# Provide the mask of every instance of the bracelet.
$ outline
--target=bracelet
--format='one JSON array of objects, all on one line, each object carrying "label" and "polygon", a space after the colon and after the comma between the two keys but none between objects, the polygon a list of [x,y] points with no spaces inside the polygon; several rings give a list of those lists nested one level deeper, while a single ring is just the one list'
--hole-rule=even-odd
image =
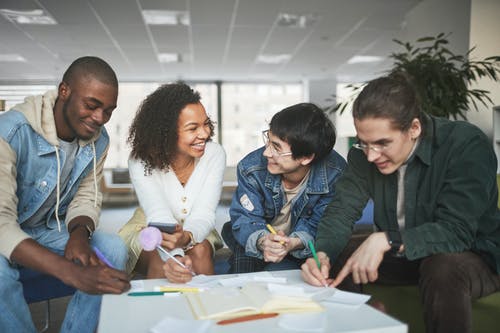
[{"label": "bracelet", "polygon": [[194,241],[194,237],[192,233],[193,232],[187,231],[188,234],[190,239],[189,243],[185,246],[183,247],[183,251],[185,251],[185,252],[193,248],[196,244],[195,239]]}]

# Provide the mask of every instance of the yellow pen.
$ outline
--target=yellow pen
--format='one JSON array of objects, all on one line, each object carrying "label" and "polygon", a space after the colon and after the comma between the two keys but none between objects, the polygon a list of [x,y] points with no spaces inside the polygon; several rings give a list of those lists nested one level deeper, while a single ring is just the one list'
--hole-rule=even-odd
[{"label": "yellow pen", "polygon": [[[273,234],[277,235],[277,233],[275,229],[269,224],[266,224],[267,229]],[[284,241],[282,241],[278,242],[282,245],[284,245]]]},{"label": "yellow pen", "polygon": [[199,292],[199,288],[193,287],[174,287],[164,286],[160,286],[154,288],[155,291],[166,292],[177,292],[186,293],[188,292],[193,293]]}]

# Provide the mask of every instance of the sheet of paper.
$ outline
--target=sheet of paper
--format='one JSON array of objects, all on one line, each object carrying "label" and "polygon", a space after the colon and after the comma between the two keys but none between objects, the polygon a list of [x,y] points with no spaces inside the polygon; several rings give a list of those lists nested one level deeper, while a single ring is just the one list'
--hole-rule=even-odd
[{"label": "sheet of paper", "polygon": [[283,314],[279,316],[278,325],[279,326],[285,329],[290,330],[301,332],[323,332],[326,325],[326,312],[316,312],[312,313],[297,313]]},{"label": "sheet of paper", "polygon": [[268,285],[268,289],[273,295],[295,297],[302,297],[314,300],[315,301],[322,301],[328,299],[332,297],[336,291],[334,288],[316,287],[309,285],[305,284],[295,285],[285,285],[269,283]]},{"label": "sheet of paper", "polygon": [[235,276],[237,277],[223,279],[219,280],[219,284],[225,287],[241,287],[247,283],[248,282],[253,280],[248,276]]},{"label": "sheet of paper", "polygon": [[345,305],[352,306],[359,306],[365,303],[370,299],[370,295],[348,292],[336,289],[335,293],[330,297],[322,300],[325,302],[328,302]]},{"label": "sheet of paper", "polygon": [[209,276],[201,274],[194,277],[193,278],[188,284],[190,286],[197,287],[205,289],[208,288],[212,288],[218,286],[219,284],[220,277],[213,275]]},{"label": "sheet of paper", "polygon": [[250,274],[240,275],[228,278],[222,279],[221,280],[219,276],[219,284],[223,286],[232,287],[240,287],[244,286],[248,282],[255,282],[274,283],[278,284],[281,283],[283,284],[288,283],[286,277],[277,277],[273,276],[271,272],[259,272],[256,274]]},{"label": "sheet of paper", "polygon": [[130,280],[131,288],[129,291],[129,292],[133,292],[144,291],[144,281],[142,280]]},{"label": "sheet of paper", "polygon": [[259,282],[272,283],[280,283],[284,284],[287,283],[287,278],[285,277],[264,276],[255,276],[254,278],[253,276],[253,281]]},{"label": "sheet of paper", "polygon": [[155,333],[162,333],[181,332],[198,333],[202,333],[207,332],[211,324],[211,321],[205,320],[187,320],[171,317],[166,317],[163,319],[150,329],[150,332]]}]

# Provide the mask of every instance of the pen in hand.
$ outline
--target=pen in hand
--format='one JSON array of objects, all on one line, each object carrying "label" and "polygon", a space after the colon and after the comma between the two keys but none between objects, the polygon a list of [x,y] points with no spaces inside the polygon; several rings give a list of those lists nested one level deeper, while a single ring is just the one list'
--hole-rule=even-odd
[{"label": "pen in hand", "polygon": [[[276,230],[271,226],[273,225],[267,224],[266,225],[267,228],[272,234],[277,235],[277,234]],[[280,241],[278,242],[282,245],[284,245],[284,241]]]},{"label": "pen in hand", "polygon": [[192,276],[196,276],[196,273],[195,273],[191,270],[188,268],[176,258],[171,254],[163,248],[161,246],[157,246],[156,248],[166,255],[171,259],[175,261],[177,264],[186,269],[189,270],[192,275]]},{"label": "pen in hand", "polygon": [[176,262],[177,264],[191,272],[192,276],[197,276],[194,272],[188,268],[176,258],[162,247],[161,246],[161,242],[162,238],[160,230],[155,227],[146,227],[141,231],[139,235],[139,239],[140,243],[144,250],[151,251],[155,249],[155,248],[163,253]]},{"label": "pen in hand", "polygon": [[93,249],[97,257],[105,264],[109,267],[115,269],[116,269],[113,264],[109,262],[109,261],[103,254],[96,246],[92,246]]},{"label": "pen in hand", "polygon": [[[309,243],[309,247],[313,255],[315,261],[317,265],[318,269],[321,269],[321,265],[315,248],[312,240],[309,240],[308,245]],[[324,284],[325,287],[328,287],[328,284]]]}]

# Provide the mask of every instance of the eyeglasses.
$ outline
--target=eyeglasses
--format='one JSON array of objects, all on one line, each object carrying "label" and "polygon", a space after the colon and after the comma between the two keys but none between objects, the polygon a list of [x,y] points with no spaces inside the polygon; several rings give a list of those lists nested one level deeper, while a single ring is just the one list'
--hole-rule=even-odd
[{"label": "eyeglasses", "polygon": [[262,137],[264,144],[267,149],[268,147],[270,151],[272,156],[276,158],[279,157],[292,155],[292,152],[280,152],[276,151],[276,148],[270,143],[269,138],[269,130],[266,130],[262,131]]},{"label": "eyeglasses", "polygon": [[355,143],[351,146],[353,147],[360,150],[364,151],[366,153],[370,150],[371,150],[377,153],[381,153],[387,149],[389,146],[390,148],[390,144],[381,144],[369,145],[362,143],[357,142],[359,143]]}]

